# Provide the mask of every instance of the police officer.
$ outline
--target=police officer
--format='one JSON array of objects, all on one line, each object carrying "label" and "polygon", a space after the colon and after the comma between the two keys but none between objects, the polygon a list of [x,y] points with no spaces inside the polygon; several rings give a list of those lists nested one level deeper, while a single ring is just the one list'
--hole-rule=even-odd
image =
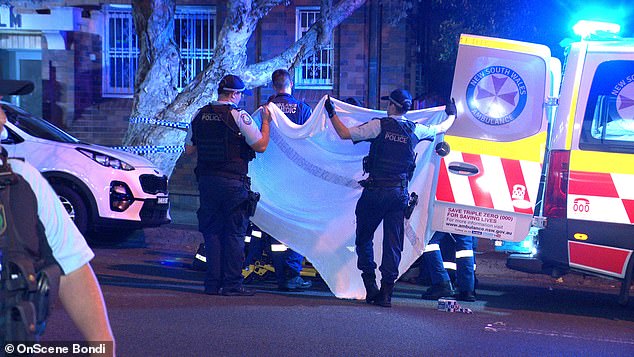
[{"label": "police officer", "polygon": [[[476,300],[475,293],[474,253],[473,246],[474,238],[471,236],[441,232],[436,232],[425,248],[423,255],[423,259],[430,274],[432,286],[422,295],[422,299],[431,300],[436,300],[442,297],[456,297],[458,300],[471,302]],[[443,262],[440,247],[440,241],[447,235],[452,236],[455,241],[456,283],[458,291],[455,290]]]},{"label": "police officer", "polygon": [[[311,107],[302,101],[298,100],[292,96],[293,83],[289,72],[284,69],[278,69],[273,72],[272,77],[272,84],[276,93],[269,98],[269,102],[275,103],[282,112],[295,124],[302,125],[306,122],[312,113]],[[312,282],[303,280],[300,275],[304,258],[302,255],[288,248],[282,255],[275,254],[276,275],[278,280],[278,289],[285,291],[303,290],[312,287]]]},{"label": "police officer", "polygon": [[268,146],[270,114],[267,108],[263,106],[262,125],[260,130],[248,113],[237,106],[244,94],[251,95],[251,91],[246,89],[244,82],[236,75],[227,75],[218,84],[218,100],[202,108],[194,118],[186,141],[186,153],[191,154],[197,152],[197,164],[195,169],[200,195],[200,207],[198,211],[199,230],[203,234],[207,261],[207,270],[204,285],[204,292],[209,295],[240,296],[254,295],[256,291],[243,287],[242,265],[244,260],[244,242],[249,220],[249,207],[255,203],[250,198],[250,179],[247,175],[249,162],[255,157],[255,152],[263,153]]},{"label": "police officer", "polygon": [[[71,220],[51,186],[33,166],[20,160],[8,159],[3,148],[0,157],[0,242],[0,273],[2,277],[0,285],[0,311],[0,345],[4,346],[5,339],[28,341],[36,340],[45,327],[49,301],[57,298],[56,292],[69,315],[87,341],[110,341],[112,348],[111,355],[115,355],[114,339],[101,289],[90,263],[94,255],[81,234]],[[28,94],[33,89],[32,82],[0,80],[0,95]],[[7,116],[0,105],[0,130],[5,138]],[[24,276],[28,266],[35,270],[36,278]],[[24,314],[5,314],[8,308],[15,308]]]},{"label": "police officer", "polygon": [[[337,115],[330,98],[326,99],[325,108],[336,131],[340,138],[349,139],[356,143],[362,141],[371,141],[369,155],[364,160],[364,171],[369,172],[369,177],[361,183],[364,188],[355,210],[357,224],[355,245],[358,258],[357,266],[360,270],[366,291],[366,302],[390,308],[394,283],[398,276],[398,268],[403,248],[404,230],[404,210],[408,203],[409,196],[407,186],[415,166],[414,147],[422,140],[434,140],[436,135],[446,132],[454,122],[456,110],[453,102],[446,107],[447,119],[442,123],[429,126],[408,121],[404,115],[412,107],[412,97],[406,90],[396,89],[387,96],[380,98],[388,101],[387,113],[389,117],[373,119],[361,125],[349,128],[343,124]],[[381,275],[381,286],[379,290],[376,284],[375,272],[377,265],[374,260],[373,251],[373,235],[382,220],[383,222],[383,250],[380,269]]]}]

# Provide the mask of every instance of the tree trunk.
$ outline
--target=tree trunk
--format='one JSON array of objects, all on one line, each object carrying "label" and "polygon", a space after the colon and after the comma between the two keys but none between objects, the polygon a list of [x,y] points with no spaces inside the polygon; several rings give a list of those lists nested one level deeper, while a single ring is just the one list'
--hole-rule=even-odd
[{"label": "tree trunk", "polygon": [[220,31],[211,61],[205,70],[197,75],[181,93],[177,93],[179,55],[173,40],[174,26],[173,16],[175,8],[173,0],[133,0],[133,13],[141,47],[139,67],[135,81],[135,91],[132,117],[141,119],[132,121],[124,138],[124,146],[149,147],[148,151],[133,150],[146,157],[170,176],[182,151],[174,148],[182,148],[187,129],[147,123],[151,118],[165,124],[190,123],[197,111],[216,97],[217,84],[223,76],[229,73],[239,75],[249,88],[267,84],[273,71],[279,68],[291,68],[324,44],[332,35],[332,30],[367,1],[365,0],[343,0],[332,6],[332,0],[322,0],[322,16],[304,36],[278,56],[266,61],[246,66],[246,53],[247,43],[254,31],[259,20],[277,5],[288,5],[289,0],[227,0],[227,16]]}]

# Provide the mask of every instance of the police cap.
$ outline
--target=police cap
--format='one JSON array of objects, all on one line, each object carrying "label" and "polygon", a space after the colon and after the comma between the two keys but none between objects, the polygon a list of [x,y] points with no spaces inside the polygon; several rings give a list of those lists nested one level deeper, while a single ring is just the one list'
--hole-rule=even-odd
[{"label": "police cap", "polygon": [[227,75],[220,81],[218,89],[220,91],[241,92],[246,95],[251,95],[253,94],[251,90],[247,89],[243,81],[238,76],[234,75]]},{"label": "police cap", "polygon": [[403,89],[397,89],[392,91],[389,96],[385,96],[381,97],[381,100],[388,100],[398,107],[407,110],[411,109],[412,103],[412,97],[408,91]]}]

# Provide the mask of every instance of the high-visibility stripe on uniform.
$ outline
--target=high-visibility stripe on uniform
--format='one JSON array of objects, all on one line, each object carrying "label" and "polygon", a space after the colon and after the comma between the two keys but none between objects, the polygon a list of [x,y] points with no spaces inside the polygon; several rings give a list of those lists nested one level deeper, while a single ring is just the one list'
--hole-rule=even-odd
[{"label": "high-visibility stripe on uniform", "polygon": [[282,252],[287,250],[288,248],[286,245],[282,244],[271,244],[271,251],[276,252]]},{"label": "high-visibility stripe on uniform", "polygon": [[474,254],[473,250],[460,250],[455,252],[456,259],[462,258],[473,257],[474,255]]},{"label": "high-visibility stripe on uniform", "polygon": [[447,270],[457,270],[457,266],[456,263],[452,262],[443,262],[443,267]]},{"label": "high-visibility stripe on uniform", "polygon": [[435,251],[439,251],[440,249],[440,248],[439,244],[428,244],[425,246],[424,253]]}]

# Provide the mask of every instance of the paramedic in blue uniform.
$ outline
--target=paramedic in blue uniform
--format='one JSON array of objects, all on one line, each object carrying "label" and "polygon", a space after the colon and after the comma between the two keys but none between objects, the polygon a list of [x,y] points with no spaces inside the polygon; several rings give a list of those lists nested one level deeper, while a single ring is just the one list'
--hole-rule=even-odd
[{"label": "paramedic in blue uniform", "polygon": [[[334,128],[341,139],[348,139],[356,143],[363,141],[371,141],[369,154],[364,160],[364,171],[369,173],[368,179],[362,181],[363,191],[356,205],[356,251],[358,258],[357,266],[360,270],[366,291],[366,302],[390,308],[394,284],[398,276],[398,268],[403,248],[404,230],[404,210],[408,203],[408,182],[413,172],[415,164],[414,148],[422,140],[434,140],[436,135],[446,132],[454,122],[456,111],[454,101],[446,107],[447,119],[439,124],[429,126],[409,121],[404,115],[412,107],[412,97],[406,90],[396,89],[387,96],[380,99],[388,101],[387,112],[388,117],[374,119],[361,125],[349,128],[340,120],[330,99],[326,101],[325,106]],[[381,288],[377,288],[375,271],[377,267],[373,253],[373,242],[374,232],[383,220],[383,246],[380,270],[381,274]]]},{"label": "paramedic in blue uniform", "polygon": [[[302,125],[307,121],[312,112],[311,107],[302,101],[298,100],[292,96],[293,83],[289,72],[284,69],[278,69],[272,73],[272,85],[276,93],[269,98],[269,102],[275,103],[282,112],[295,124]],[[303,280],[300,275],[304,258],[302,255],[288,248],[283,254],[274,254],[274,258],[276,274],[278,281],[278,289],[288,291],[307,289],[312,286],[312,282]],[[288,279],[286,278],[288,273]]]},{"label": "paramedic in blue uniform", "polygon": [[236,75],[227,75],[218,84],[218,100],[200,109],[192,122],[186,141],[186,154],[197,152],[197,164],[195,169],[200,195],[200,207],[198,211],[199,230],[203,234],[207,261],[207,270],[204,285],[204,292],[209,295],[244,296],[254,295],[255,291],[243,286],[242,266],[244,259],[244,241],[249,221],[248,210],[249,204],[250,180],[248,176],[248,164],[255,156],[255,152],[261,153],[265,151],[269,142],[269,130],[270,114],[264,106],[261,131],[246,110],[239,109],[238,105],[245,94],[250,95],[251,91],[246,89],[244,82]]},{"label": "paramedic in blue uniform", "polygon": [[[422,296],[423,299],[430,300],[436,300],[442,297],[455,297],[459,300],[464,301],[475,301],[475,279],[474,238],[470,236],[458,234],[451,234],[443,232],[436,232],[430,241],[426,246],[423,255],[423,259],[431,278],[431,286]],[[455,290],[444,264],[441,252],[440,243],[448,234],[455,242],[456,283],[458,290]]]}]

